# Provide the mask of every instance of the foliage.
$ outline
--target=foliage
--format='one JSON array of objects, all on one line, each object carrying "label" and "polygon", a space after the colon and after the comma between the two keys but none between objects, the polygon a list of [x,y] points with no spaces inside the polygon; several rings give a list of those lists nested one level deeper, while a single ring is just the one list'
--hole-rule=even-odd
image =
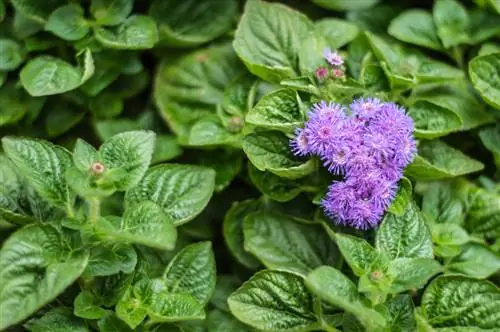
[{"label": "foliage", "polygon": [[[455,0],[418,1],[336,0],[287,1],[245,0],[119,0],[0,0],[0,323],[0,331],[182,331],[186,332],[265,331],[494,331],[500,329],[500,147],[500,24],[500,3],[492,0],[461,1]],[[320,205],[330,183],[343,176],[330,174],[318,157],[294,155],[290,143],[297,128],[303,127],[312,105],[323,100],[347,105],[360,96],[402,105],[414,122],[418,153],[397,184],[397,193],[378,228],[364,231],[346,227],[324,214]],[[343,60],[343,64],[331,68],[325,58],[325,48]]]}]

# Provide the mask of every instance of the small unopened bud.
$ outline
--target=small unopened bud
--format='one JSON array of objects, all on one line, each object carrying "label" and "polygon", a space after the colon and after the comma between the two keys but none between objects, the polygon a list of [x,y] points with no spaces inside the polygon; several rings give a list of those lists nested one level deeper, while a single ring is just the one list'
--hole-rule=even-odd
[{"label": "small unopened bud", "polygon": [[383,278],[384,274],[380,271],[373,271],[371,274],[372,281],[373,280],[379,280]]},{"label": "small unopened bud", "polygon": [[201,63],[206,61],[208,58],[209,57],[205,54],[201,54],[197,56],[197,61]]},{"label": "small unopened bud", "polygon": [[328,75],[328,69],[322,66],[321,66],[317,68],[315,72],[316,78],[320,81],[324,80]]},{"label": "small unopened bud", "polygon": [[91,167],[91,171],[95,174],[102,174],[105,170],[105,168],[103,164],[99,162],[94,162]]},{"label": "small unopened bud", "polygon": [[237,116],[232,116],[228,124],[228,130],[232,132],[236,132],[240,131],[243,126],[243,122],[242,118]]},{"label": "small unopened bud", "polygon": [[333,70],[333,76],[337,78],[345,77],[344,76],[344,71],[342,69],[338,69],[338,68]]}]

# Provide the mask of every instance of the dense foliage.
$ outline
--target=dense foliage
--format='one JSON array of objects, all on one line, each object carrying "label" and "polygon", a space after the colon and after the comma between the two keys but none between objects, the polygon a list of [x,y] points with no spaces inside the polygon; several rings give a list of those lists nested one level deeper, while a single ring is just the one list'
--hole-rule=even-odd
[{"label": "dense foliage", "polygon": [[[217,0],[0,0],[0,128],[2,147],[0,161],[0,331],[204,332],[263,331],[435,331],[460,332],[499,331],[500,322],[500,124],[500,2],[494,0],[454,1],[313,0],[309,1]],[[343,148],[362,134],[377,162],[385,162],[383,139],[394,139],[398,116],[411,118],[401,139],[384,146],[402,159],[385,192],[375,185],[371,195],[382,201],[366,228],[363,214],[352,211],[354,204],[338,181],[350,174],[343,165],[358,165],[359,149],[346,160]],[[327,150],[296,141],[302,130],[316,133],[313,111],[324,105],[361,105],[359,100],[388,105],[402,112],[363,121],[345,142],[338,138],[348,131],[338,130]],[[369,178],[364,167],[355,172],[356,186]],[[334,213],[323,211],[326,196]]]}]

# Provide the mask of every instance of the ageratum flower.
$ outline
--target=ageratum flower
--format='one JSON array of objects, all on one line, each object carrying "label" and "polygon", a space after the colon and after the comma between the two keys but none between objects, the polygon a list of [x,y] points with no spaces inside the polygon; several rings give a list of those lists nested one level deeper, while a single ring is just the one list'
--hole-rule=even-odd
[{"label": "ageratum flower", "polygon": [[325,59],[330,65],[339,67],[343,65],[344,63],[342,56],[335,51],[333,53],[332,50],[330,48],[326,48],[323,52],[323,55]]},{"label": "ageratum flower", "polygon": [[363,229],[375,227],[396,195],[397,183],[402,177],[404,168],[412,161],[416,153],[416,144],[413,136],[414,124],[403,108],[392,102],[384,102],[376,98],[360,98],[352,102],[348,108],[338,104],[323,101],[313,106],[304,127],[296,131],[296,135],[291,143],[293,153],[300,156],[315,155],[319,157],[331,173],[344,176],[344,180],[332,183],[326,196],[322,202],[325,213],[341,224]]}]

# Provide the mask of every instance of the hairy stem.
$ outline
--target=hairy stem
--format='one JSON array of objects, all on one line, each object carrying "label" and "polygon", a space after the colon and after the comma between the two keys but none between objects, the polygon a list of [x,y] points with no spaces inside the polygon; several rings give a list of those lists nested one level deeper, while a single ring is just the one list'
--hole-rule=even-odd
[{"label": "hairy stem", "polygon": [[100,200],[97,198],[92,198],[88,200],[89,208],[89,216],[92,223],[96,223],[100,216]]}]

